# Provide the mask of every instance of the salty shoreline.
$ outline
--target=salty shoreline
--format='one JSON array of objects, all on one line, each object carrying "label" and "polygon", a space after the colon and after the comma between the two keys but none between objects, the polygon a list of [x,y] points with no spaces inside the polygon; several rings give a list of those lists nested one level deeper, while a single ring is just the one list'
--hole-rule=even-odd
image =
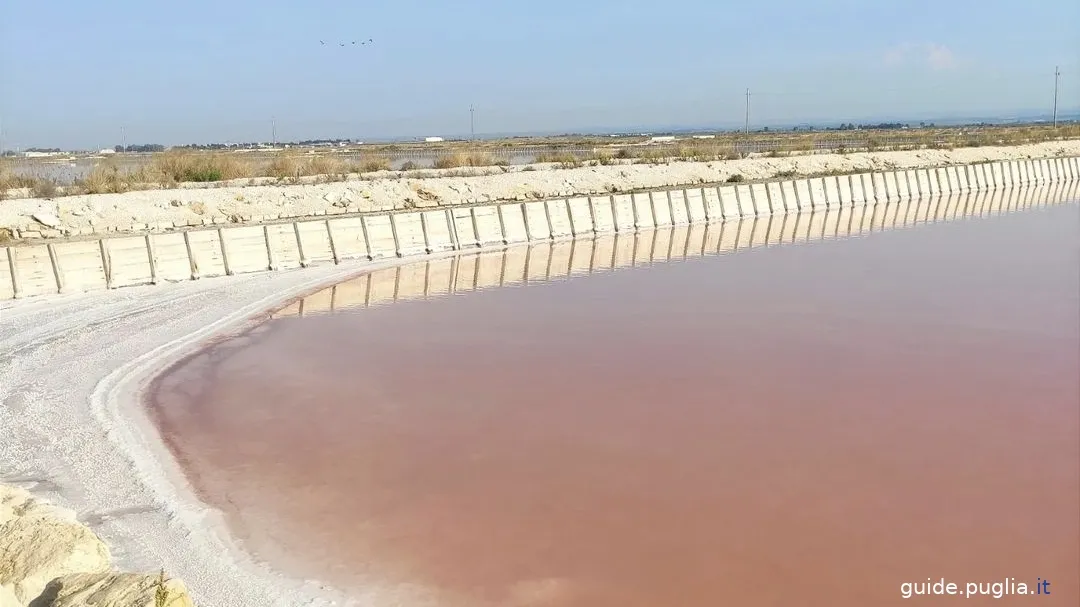
[{"label": "salty shoreline", "polygon": [[116,564],[126,569],[154,571],[161,566],[186,583],[197,606],[368,604],[364,597],[346,603],[341,595],[313,581],[291,581],[256,563],[232,542],[218,515],[202,505],[188,489],[186,479],[148,421],[139,392],[154,375],[210,338],[240,327],[281,302],[360,272],[386,265],[358,262],[275,274],[213,279],[161,288],[150,287],[0,304],[0,316],[6,328],[0,346],[6,357],[0,373],[0,427],[5,428],[4,450],[0,455],[0,480],[75,511],[114,552]]}]

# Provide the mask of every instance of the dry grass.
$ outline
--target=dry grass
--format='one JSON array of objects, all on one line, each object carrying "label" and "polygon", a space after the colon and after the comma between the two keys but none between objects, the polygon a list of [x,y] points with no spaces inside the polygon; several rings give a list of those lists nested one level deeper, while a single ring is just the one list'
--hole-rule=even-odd
[{"label": "dry grass", "polygon": [[439,169],[445,169],[463,167],[478,167],[508,165],[508,161],[497,159],[489,153],[481,151],[465,151],[439,157],[435,161],[434,168]]},{"label": "dry grass", "polygon": [[[146,165],[125,169],[113,159],[102,162],[76,184],[59,187],[55,180],[42,175],[11,171],[5,159],[0,159],[0,200],[10,195],[9,190],[26,188],[32,196],[45,198],[82,193],[115,193],[158,187],[175,187],[184,182],[219,183],[245,177],[253,185],[260,177],[291,181],[310,176],[319,181],[343,180],[352,174],[390,170],[391,164],[388,154],[414,149],[440,152],[433,166],[438,169],[509,166],[508,155],[526,145],[545,148],[536,157],[535,162],[554,163],[563,168],[631,162],[661,164],[675,160],[696,161],[735,160],[746,156],[745,150],[766,148],[762,155],[773,158],[827,147],[840,154],[862,151],[933,149],[1015,145],[1080,138],[1080,124],[1069,123],[1055,129],[1045,125],[1005,127],[927,128],[904,130],[806,132],[745,135],[725,132],[707,140],[685,140],[676,145],[639,145],[648,141],[642,137],[622,137],[612,146],[612,138],[590,137],[519,138],[490,142],[448,142],[434,146],[427,144],[389,144],[381,146],[364,146],[364,155],[343,156],[336,152],[252,154],[176,151],[157,154]],[[421,167],[407,161],[400,170],[415,171]],[[576,148],[574,152],[557,146]]]}]

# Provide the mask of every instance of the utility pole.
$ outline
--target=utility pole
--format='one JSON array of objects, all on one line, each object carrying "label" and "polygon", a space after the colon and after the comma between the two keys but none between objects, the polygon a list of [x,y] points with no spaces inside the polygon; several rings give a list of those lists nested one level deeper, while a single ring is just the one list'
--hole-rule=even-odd
[{"label": "utility pole", "polygon": [[749,88],[747,88],[745,93],[746,97],[745,113],[744,134],[748,134],[749,118],[749,113],[750,101],[751,93]]},{"label": "utility pole", "polygon": [[1058,66],[1055,66],[1055,78],[1054,93],[1053,116],[1053,125],[1056,130],[1057,127],[1058,89],[1060,71]]},{"label": "utility pole", "polygon": [[475,109],[473,105],[470,105],[470,141],[473,141],[475,138],[475,121],[474,119]]},{"label": "utility pole", "polygon": [[276,139],[276,118],[272,117],[272,147],[276,147],[277,140]]},{"label": "utility pole", "polygon": [[126,137],[126,127],[121,126],[121,132],[122,142],[121,146],[122,150],[121,151],[125,153],[127,152]]}]

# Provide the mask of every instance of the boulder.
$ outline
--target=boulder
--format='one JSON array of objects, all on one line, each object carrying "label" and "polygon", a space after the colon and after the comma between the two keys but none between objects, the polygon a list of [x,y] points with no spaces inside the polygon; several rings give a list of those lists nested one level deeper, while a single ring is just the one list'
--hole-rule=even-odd
[{"label": "boulder", "polygon": [[33,601],[32,607],[195,607],[185,586],[180,580],[168,578],[163,574],[114,573],[74,574],[57,578],[48,584],[41,596]]},{"label": "boulder", "polygon": [[25,491],[3,486],[0,490],[0,586],[6,586],[18,601],[28,603],[42,593],[48,583],[58,577],[75,573],[96,573],[108,571],[110,564],[110,555],[107,547],[85,526],[77,522],[72,512],[35,499]]}]

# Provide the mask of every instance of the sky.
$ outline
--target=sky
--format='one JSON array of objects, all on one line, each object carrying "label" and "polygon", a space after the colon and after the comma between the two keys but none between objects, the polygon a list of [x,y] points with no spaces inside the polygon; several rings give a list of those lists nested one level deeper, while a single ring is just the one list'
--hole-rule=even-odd
[{"label": "sky", "polygon": [[1059,111],[1080,109],[1080,3],[1073,0],[665,0],[443,0],[188,0],[180,4],[135,0],[0,0],[0,129],[4,149],[33,147],[96,148],[119,144],[266,141],[276,132],[278,140],[468,135],[471,104],[477,135],[520,132],[573,132],[653,126],[742,126],[750,88],[750,125],[932,118],[946,116],[1005,116],[1052,109],[1055,65],[1060,66]]}]

